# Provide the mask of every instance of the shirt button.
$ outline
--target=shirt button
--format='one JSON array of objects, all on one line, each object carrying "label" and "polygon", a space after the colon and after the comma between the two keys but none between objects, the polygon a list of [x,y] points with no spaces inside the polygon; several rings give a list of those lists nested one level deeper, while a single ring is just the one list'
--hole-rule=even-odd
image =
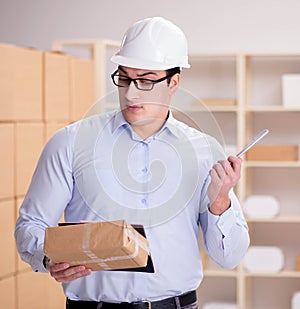
[{"label": "shirt button", "polygon": [[140,201],[144,204],[146,204],[147,200],[144,198]]},{"label": "shirt button", "polygon": [[143,174],[144,173],[147,173],[148,169],[146,167],[142,169]]}]

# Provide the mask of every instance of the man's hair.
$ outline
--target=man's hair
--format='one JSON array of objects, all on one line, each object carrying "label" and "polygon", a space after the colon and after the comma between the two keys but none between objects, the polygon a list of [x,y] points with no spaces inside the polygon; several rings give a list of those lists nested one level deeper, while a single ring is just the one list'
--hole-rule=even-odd
[{"label": "man's hair", "polygon": [[171,81],[172,76],[178,73],[179,75],[181,72],[181,71],[180,67],[173,67],[175,68],[167,69],[166,71],[167,75],[172,74],[171,77],[170,76],[167,80],[168,86],[170,83],[170,79]]}]

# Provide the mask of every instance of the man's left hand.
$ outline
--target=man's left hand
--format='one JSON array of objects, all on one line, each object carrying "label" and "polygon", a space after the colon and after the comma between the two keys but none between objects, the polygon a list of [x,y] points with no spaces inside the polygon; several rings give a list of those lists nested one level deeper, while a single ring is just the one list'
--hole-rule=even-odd
[{"label": "man's left hand", "polygon": [[241,158],[234,156],[229,156],[227,160],[218,161],[213,167],[210,172],[211,181],[208,188],[208,195],[210,202],[210,212],[216,215],[220,215],[224,212],[229,208],[231,203],[229,196],[229,192],[237,183],[240,177],[242,160]]}]

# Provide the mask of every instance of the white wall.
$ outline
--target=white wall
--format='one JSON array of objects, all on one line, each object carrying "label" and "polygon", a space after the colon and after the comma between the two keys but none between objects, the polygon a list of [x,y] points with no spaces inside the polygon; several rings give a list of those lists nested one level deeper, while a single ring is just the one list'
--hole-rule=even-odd
[{"label": "white wall", "polygon": [[283,51],[300,52],[300,0],[294,0],[196,0],[129,0],[125,1],[119,0],[108,1],[98,0],[0,0],[0,41],[25,46],[30,46],[46,50],[51,49],[51,42],[55,39],[95,39],[108,38],[120,41],[124,31],[132,22],[145,17],[159,15],[171,20],[181,27],[187,35],[191,52],[272,52]]}]

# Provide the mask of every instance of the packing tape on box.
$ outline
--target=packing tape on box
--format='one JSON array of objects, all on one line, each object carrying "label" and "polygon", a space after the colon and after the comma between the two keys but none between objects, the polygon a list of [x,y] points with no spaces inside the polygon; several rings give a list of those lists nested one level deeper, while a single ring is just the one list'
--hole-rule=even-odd
[{"label": "packing tape on box", "polygon": [[120,260],[132,259],[138,256],[139,250],[139,248],[141,248],[147,252],[149,255],[149,248],[139,239],[138,235],[136,235],[131,231],[129,229],[125,229],[125,233],[128,237],[134,241],[135,245],[135,250],[132,254],[123,256],[115,256],[108,258],[103,259],[103,258],[98,257],[95,253],[90,250],[90,243],[91,227],[89,224],[85,224],[87,225],[84,225],[84,233],[82,247],[84,253],[90,258],[89,260],[79,261],[74,261],[73,263],[80,265],[81,264],[87,264],[96,263],[100,266],[104,268],[105,270],[109,270],[112,269],[108,266],[107,262],[113,261]]},{"label": "packing tape on box", "polygon": [[248,250],[245,256],[244,261],[244,268],[249,272],[275,273],[281,271],[284,265],[284,256],[282,251],[280,248],[273,246],[251,246]]},{"label": "packing tape on box", "polygon": [[252,195],[248,197],[247,197],[244,203],[243,207],[245,214],[248,218],[272,218],[278,215],[280,211],[280,206],[278,201],[274,196],[268,195]]}]

